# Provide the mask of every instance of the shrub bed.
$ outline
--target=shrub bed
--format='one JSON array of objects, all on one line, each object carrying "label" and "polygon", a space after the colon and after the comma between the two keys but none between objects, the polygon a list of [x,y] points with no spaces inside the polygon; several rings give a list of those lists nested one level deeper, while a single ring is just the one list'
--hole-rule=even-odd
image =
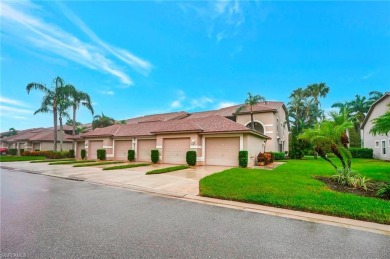
[{"label": "shrub bed", "polygon": [[56,159],[67,158],[71,158],[70,156],[70,152],[68,151],[25,151],[20,155],[25,156],[44,156],[49,159]]},{"label": "shrub bed", "polygon": [[104,149],[98,149],[97,152],[97,159],[102,160],[106,160],[106,150]]},{"label": "shrub bed", "polygon": [[283,152],[269,152],[274,155],[274,160],[284,160],[285,158],[285,153]]},{"label": "shrub bed", "polygon": [[195,166],[196,162],[196,151],[190,151],[192,150],[188,151],[187,150],[186,157],[186,161],[189,166]]},{"label": "shrub bed", "polygon": [[130,162],[135,160],[135,151],[133,150],[128,150],[128,155],[127,158],[129,162],[130,160]]},{"label": "shrub bed", "polygon": [[185,165],[182,165],[178,166],[170,167],[166,168],[158,169],[150,171],[147,172],[146,175],[155,174],[159,174],[175,171],[181,170],[189,168],[190,167]]},{"label": "shrub bed", "polygon": [[239,151],[238,159],[239,161],[239,166],[243,168],[246,168],[248,164],[248,151]]},{"label": "shrub bed", "polygon": [[9,149],[8,152],[9,155],[17,155],[18,150],[16,149]]},{"label": "shrub bed", "polygon": [[151,150],[151,161],[156,164],[159,160],[159,151],[157,150]]},{"label": "shrub bed", "polygon": [[350,151],[353,158],[373,158],[373,149],[367,148],[349,148]]}]

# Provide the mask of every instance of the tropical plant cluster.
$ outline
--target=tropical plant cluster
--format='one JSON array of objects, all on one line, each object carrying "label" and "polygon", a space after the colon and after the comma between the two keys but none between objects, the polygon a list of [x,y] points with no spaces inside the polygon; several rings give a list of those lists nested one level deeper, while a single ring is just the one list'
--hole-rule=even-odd
[{"label": "tropical plant cluster", "polygon": [[354,188],[361,188],[365,190],[367,190],[367,183],[371,180],[367,178],[366,177],[359,174],[353,170],[349,169],[337,169],[337,174],[332,176],[333,179],[338,183],[342,185],[350,186]]}]

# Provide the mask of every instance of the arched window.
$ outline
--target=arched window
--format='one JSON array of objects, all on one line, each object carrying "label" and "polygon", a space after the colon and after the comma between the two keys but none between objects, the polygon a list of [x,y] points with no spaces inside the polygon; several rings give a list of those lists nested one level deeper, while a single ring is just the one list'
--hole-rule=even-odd
[{"label": "arched window", "polygon": [[[258,131],[259,133],[264,134],[264,128],[262,124],[256,121],[254,121],[254,130]],[[246,127],[251,128],[251,122],[249,122],[246,126]]]}]

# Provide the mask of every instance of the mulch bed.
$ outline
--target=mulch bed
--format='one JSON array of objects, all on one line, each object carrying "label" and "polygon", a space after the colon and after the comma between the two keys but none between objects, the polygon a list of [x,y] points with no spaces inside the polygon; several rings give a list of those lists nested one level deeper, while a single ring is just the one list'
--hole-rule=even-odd
[{"label": "mulch bed", "polygon": [[384,182],[378,181],[374,181],[367,183],[367,191],[363,189],[359,189],[348,186],[342,185],[339,184],[332,179],[328,177],[315,177],[315,179],[319,180],[325,183],[331,189],[335,191],[347,193],[351,193],[356,195],[368,197],[372,197],[380,199],[388,200],[390,199],[381,198],[377,196],[376,195],[377,190],[379,189]]}]

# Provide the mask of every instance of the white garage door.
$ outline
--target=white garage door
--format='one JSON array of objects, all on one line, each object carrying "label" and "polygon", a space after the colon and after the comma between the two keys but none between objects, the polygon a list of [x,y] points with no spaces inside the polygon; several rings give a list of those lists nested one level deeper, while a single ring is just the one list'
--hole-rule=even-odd
[{"label": "white garage door", "polygon": [[132,149],[132,140],[115,140],[115,159],[118,160],[127,160],[128,154],[128,150]]},{"label": "white garage door", "polygon": [[238,156],[240,144],[240,137],[232,137],[230,138],[206,138],[206,165],[211,165],[232,166],[238,166]]},{"label": "white garage door", "polygon": [[178,164],[186,164],[186,152],[190,150],[190,138],[179,138],[175,139],[164,139],[163,142],[163,162],[165,163]]},{"label": "white garage door", "polygon": [[77,143],[76,150],[77,148],[76,153],[77,151],[76,158],[82,159],[81,158],[81,150],[84,149],[85,149],[85,142],[83,141],[78,141]]},{"label": "white garage door", "polygon": [[137,140],[137,155],[136,153],[137,158],[136,160],[138,161],[151,162],[151,150],[156,149],[156,140],[139,140],[141,139]]},{"label": "white garage door", "polygon": [[89,141],[88,152],[88,159],[97,159],[97,150],[103,148],[103,141]]}]

